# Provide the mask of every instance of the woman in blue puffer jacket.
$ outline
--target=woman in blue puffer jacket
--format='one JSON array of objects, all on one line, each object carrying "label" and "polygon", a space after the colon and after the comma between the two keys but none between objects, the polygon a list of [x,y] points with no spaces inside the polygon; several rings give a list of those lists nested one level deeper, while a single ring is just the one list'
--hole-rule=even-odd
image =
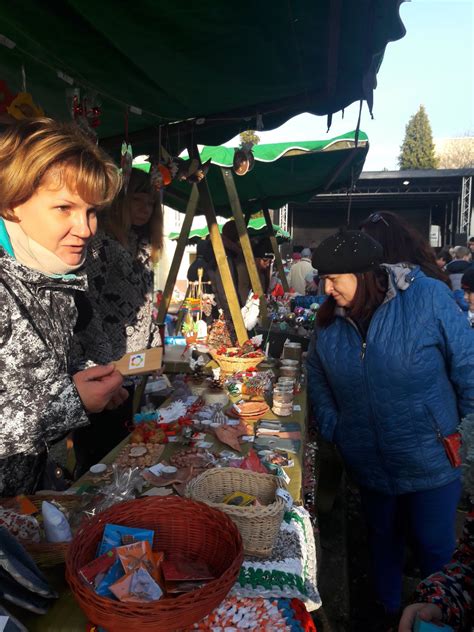
[{"label": "woman in blue puffer jacket", "polygon": [[314,338],[308,356],[308,389],[322,436],[337,445],[348,469],[360,487],[362,504],[368,525],[376,592],[387,613],[396,613],[400,607],[405,536],[415,546],[423,576],[439,570],[450,560],[455,544],[455,514],[461,491],[460,468],[450,462],[446,441],[456,444],[458,423],[462,417],[474,411],[474,333],[446,285],[425,275],[417,266],[381,264],[382,246],[366,234],[358,231],[342,231],[322,242],[313,255],[313,265],[324,279],[328,300],[319,308]]}]

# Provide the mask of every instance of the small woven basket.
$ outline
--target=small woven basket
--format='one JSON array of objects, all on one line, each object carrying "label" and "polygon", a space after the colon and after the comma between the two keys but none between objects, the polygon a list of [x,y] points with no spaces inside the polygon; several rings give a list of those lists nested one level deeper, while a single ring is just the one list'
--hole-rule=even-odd
[{"label": "small woven basket", "polygon": [[[261,474],[237,468],[215,468],[201,474],[188,483],[185,494],[189,497],[207,504],[226,513],[238,527],[243,541],[245,554],[260,557],[267,557],[271,555],[281,524],[285,510],[284,501],[275,494],[278,488],[285,489],[285,483],[278,477],[273,475]],[[234,492],[241,492],[255,496],[263,504],[259,506],[243,507],[228,505],[221,502],[223,498]]]},{"label": "small woven basket", "polygon": [[[77,532],[71,544],[66,562],[66,578],[77,601],[90,621],[113,632],[169,632],[182,629],[202,619],[218,606],[226,596],[237,579],[243,559],[242,539],[233,522],[223,513],[204,504],[174,497],[148,497],[117,504],[95,517]],[[118,602],[98,595],[80,579],[79,569],[96,557],[97,546],[102,537],[104,526],[109,523],[155,530],[154,551],[164,551],[167,560],[182,558],[206,562],[217,578],[193,592],[175,597],[166,597],[151,603],[130,603]]]},{"label": "small woven basket", "polygon": [[[262,356],[252,358],[238,357],[231,357],[217,354],[216,349],[210,349],[209,353],[213,359],[217,362],[223,372],[227,374],[232,374],[241,371],[245,371],[260,364],[265,359],[265,355],[260,355]],[[239,347],[229,347],[227,351],[238,351]]]},{"label": "small woven basket", "polygon": [[[42,567],[52,567],[57,565],[64,564],[67,552],[69,548],[70,542],[58,543],[52,543],[45,541],[37,542],[21,539],[18,540],[37,564]],[[55,494],[46,494],[42,495],[32,495],[27,497],[40,512],[43,501],[56,501],[68,510],[72,510],[78,505],[78,498],[73,495]],[[0,498],[0,506],[9,509],[15,510],[16,502],[14,498]]]}]

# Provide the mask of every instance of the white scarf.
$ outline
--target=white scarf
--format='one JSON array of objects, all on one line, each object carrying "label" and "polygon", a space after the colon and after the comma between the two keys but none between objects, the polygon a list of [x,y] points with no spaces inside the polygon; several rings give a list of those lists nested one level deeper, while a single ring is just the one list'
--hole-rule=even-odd
[{"label": "white scarf", "polygon": [[40,272],[49,276],[55,276],[69,274],[79,269],[84,263],[86,255],[85,251],[80,263],[71,267],[55,254],[34,240],[25,233],[21,227],[20,223],[14,222],[4,219],[5,224],[16,259],[22,264],[29,268]]}]

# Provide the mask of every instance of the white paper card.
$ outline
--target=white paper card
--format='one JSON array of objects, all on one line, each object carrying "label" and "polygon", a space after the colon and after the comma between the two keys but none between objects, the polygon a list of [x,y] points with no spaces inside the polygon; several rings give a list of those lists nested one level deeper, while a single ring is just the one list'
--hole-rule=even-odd
[{"label": "white paper card", "polygon": [[293,504],[293,500],[290,493],[286,490],[280,488],[276,490],[276,495],[282,498],[285,503],[285,505],[288,510],[292,508]]}]

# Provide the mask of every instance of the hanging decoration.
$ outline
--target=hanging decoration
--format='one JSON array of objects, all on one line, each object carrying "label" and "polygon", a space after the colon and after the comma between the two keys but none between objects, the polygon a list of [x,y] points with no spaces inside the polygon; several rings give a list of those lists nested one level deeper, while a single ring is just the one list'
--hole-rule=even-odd
[{"label": "hanging decoration", "polygon": [[252,330],[257,324],[260,312],[260,303],[258,295],[253,293],[251,290],[250,292],[245,305],[242,307],[241,312],[244,322],[245,326],[248,331]]},{"label": "hanging decoration", "polygon": [[211,286],[211,282],[203,282],[203,268],[198,268],[198,281],[189,283],[188,293],[182,307],[186,310],[182,330],[188,346],[196,342],[206,342],[208,334],[208,329],[207,324],[203,318],[203,314],[205,314],[204,305],[209,305],[209,298],[214,296],[204,292],[204,286]]},{"label": "hanging decoration", "polygon": [[188,183],[192,184],[201,182],[206,176],[209,169],[211,162],[211,158],[203,164],[200,160],[194,161],[198,163],[196,167],[193,166],[188,172],[186,179]]},{"label": "hanging decoration", "polygon": [[235,149],[235,152],[233,162],[233,169],[236,175],[243,176],[250,172],[254,168],[255,160],[254,155],[252,150],[254,143],[250,141],[248,142],[242,142],[239,148]]},{"label": "hanging decoration", "polygon": [[95,140],[97,140],[97,134],[96,129],[100,126],[101,120],[101,106],[96,94],[85,95],[81,98],[80,88],[76,87],[66,91],[67,99],[72,119],[76,122],[83,132]]},{"label": "hanging decoration", "polygon": [[7,113],[15,119],[18,120],[24,120],[44,116],[44,111],[41,107],[36,105],[31,94],[26,92],[21,92],[17,94],[6,108]]},{"label": "hanging decoration", "polygon": [[172,180],[171,172],[169,168],[163,164],[154,162],[151,166],[150,171],[150,179],[152,187],[156,190],[160,190],[170,184]]},{"label": "hanging decoration", "polygon": [[123,186],[122,187],[125,194],[127,193],[129,183],[132,171],[133,156],[132,145],[123,140],[121,148],[121,170],[123,182]]}]

